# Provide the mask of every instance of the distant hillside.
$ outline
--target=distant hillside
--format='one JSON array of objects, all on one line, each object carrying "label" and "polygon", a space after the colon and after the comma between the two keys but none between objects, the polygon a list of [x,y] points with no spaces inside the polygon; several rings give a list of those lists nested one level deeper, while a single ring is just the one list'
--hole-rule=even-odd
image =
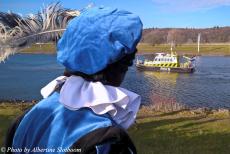
[{"label": "distant hillside", "polygon": [[230,42],[230,27],[212,27],[214,28],[199,29],[179,28],[156,28],[144,29],[142,36],[141,42],[144,43],[149,43],[153,45],[158,44],[163,44],[173,42],[176,44],[180,44],[189,43],[189,44],[198,42],[197,41],[197,37],[200,32],[201,34],[201,43],[225,43]]}]

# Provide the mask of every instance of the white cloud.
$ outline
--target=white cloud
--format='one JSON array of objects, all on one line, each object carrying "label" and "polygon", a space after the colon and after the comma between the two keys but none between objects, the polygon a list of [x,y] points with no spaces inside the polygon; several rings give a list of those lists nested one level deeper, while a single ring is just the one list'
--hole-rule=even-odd
[{"label": "white cloud", "polygon": [[201,10],[210,9],[221,6],[230,6],[230,0],[152,0],[152,1],[155,5],[155,6],[160,8],[161,9],[165,10],[184,11],[192,11]]}]

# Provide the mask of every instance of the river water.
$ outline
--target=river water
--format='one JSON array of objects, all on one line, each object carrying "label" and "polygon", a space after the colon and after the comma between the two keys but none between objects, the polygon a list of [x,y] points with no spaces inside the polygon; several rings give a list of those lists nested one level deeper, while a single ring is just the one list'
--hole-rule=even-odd
[{"label": "river water", "polygon": [[[126,88],[135,92],[142,96],[142,103],[156,103],[160,101],[172,101],[184,104],[191,107],[201,107],[224,108],[230,108],[230,57],[203,56],[196,59],[196,71],[191,74],[185,74],[161,72],[141,72],[136,70],[135,66],[131,67],[128,72],[122,85],[122,87]],[[64,68],[60,65],[56,63],[56,55],[36,54],[18,54],[13,56],[12,56],[4,63],[0,63],[0,100],[13,99],[34,100],[41,99],[40,89],[53,79],[62,74]]]}]

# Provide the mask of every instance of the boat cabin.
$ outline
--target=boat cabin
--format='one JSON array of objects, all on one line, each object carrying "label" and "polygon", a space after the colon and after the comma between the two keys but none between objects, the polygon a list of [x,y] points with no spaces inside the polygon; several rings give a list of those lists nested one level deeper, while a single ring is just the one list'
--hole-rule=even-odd
[{"label": "boat cabin", "polygon": [[157,53],[156,53],[156,55],[153,61],[144,60],[146,61],[144,61],[144,65],[164,67],[179,67],[179,56],[178,56],[174,54]]}]

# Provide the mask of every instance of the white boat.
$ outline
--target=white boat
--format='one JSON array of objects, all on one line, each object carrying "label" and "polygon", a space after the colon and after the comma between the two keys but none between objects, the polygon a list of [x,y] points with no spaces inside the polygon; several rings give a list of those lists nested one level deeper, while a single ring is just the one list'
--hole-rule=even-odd
[{"label": "white boat", "polygon": [[[194,72],[195,68],[195,66],[193,62],[195,59],[196,58],[191,58],[184,56],[180,57],[180,56],[175,53],[170,52],[172,53],[171,54],[161,53],[156,53],[154,60],[141,60],[137,59],[136,63],[136,67],[140,70],[159,71],[178,72],[185,73],[190,73]],[[183,61],[185,62],[180,62],[180,60],[181,58],[185,59]]]}]

